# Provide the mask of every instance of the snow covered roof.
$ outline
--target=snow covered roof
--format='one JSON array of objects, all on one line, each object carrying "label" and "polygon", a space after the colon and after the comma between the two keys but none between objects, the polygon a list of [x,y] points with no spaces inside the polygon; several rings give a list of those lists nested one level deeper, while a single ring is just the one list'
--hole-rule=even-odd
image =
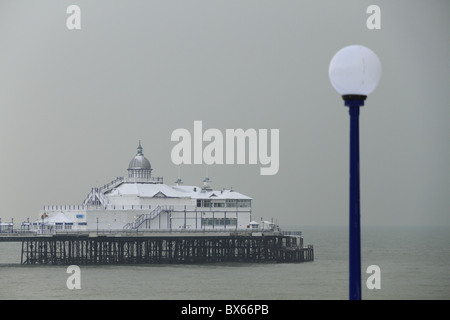
[{"label": "snow covered roof", "polygon": [[1,221],[0,226],[13,226],[13,223],[10,223],[6,222],[8,223],[2,222]]},{"label": "snow covered roof", "polygon": [[123,183],[105,194],[108,196],[116,196],[120,195],[125,196],[154,197],[190,198],[195,199],[246,199],[250,200],[251,198],[240,193],[230,190],[214,190],[208,191],[196,186],[170,186],[165,184],[151,183]]},{"label": "snow covered roof", "polygon": [[172,188],[164,184],[146,183],[123,183],[112,190],[105,195],[111,196],[115,196],[119,195],[126,196],[152,197],[159,195],[163,197],[186,197],[178,192]]},{"label": "snow covered roof", "polygon": [[48,224],[61,223],[73,223],[73,221],[68,218],[67,217],[63,212],[58,212],[54,214],[50,214],[52,215],[45,218],[44,219],[44,223]]},{"label": "snow covered roof", "polygon": [[211,191],[199,191],[193,194],[191,198],[204,199],[240,199],[251,200],[252,198],[235,191],[229,190],[223,190],[219,191],[217,190],[213,190]]}]

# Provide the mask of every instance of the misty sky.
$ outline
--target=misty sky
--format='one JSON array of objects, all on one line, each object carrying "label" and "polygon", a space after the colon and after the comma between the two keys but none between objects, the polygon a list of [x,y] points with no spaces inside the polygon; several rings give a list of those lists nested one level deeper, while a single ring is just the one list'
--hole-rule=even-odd
[{"label": "misty sky", "polygon": [[[213,165],[208,168],[213,187],[219,189],[230,187],[253,198],[253,218],[276,219],[280,225],[348,225],[348,113],[341,98],[333,89],[328,78],[328,65],[333,55],[344,46],[357,43],[371,48],[379,57],[383,66],[381,83],[361,110],[361,225],[450,225],[450,107],[449,98],[450,80],[449,1],[344,1],[254,0],[118,1],[2,0],[0,4],[0,213],[1,221],[37,219],[40,207],[53,204],[81,204],[92,187],[106,184],[118,176],[123,176],[140,140],[156,176],[161,176],[171,185],[178,177],[178,167],[171,162],[170,153],[175,144],[169,139],[176,128],[185,128],[193,132],[194,120],[202,120],[204,129],[280,129],[279,172],[272,176],[260,176],[260,165]],[[187,185],[200,185],[206,173],[206,165],[186,165],[181,167],[181,177]],[[366,8],[373,3],[381,7],[381,30],[368,30]],[[68,30],[66,9],[72,3],[81,7],[81,30]]]}]

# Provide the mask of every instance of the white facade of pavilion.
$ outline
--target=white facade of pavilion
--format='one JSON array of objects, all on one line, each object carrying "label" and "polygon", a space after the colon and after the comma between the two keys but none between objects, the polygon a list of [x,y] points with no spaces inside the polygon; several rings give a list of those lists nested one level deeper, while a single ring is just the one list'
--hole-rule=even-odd
[{"label": "white facade of pavilion", "polygon": [[105,230],[109,231],[128,230],[218,230],[239,230],[248,229],[252,214],[251,207],[252,198],[232,190],[213,190],[210,186],[208,177],[204,181],[203,186],[168,185],[164,184],[162,178],[152,177],[150,162],[143,155],[141,144],[139,144],[137,155],[130,161],[127,178],[120,177],[101,187],[91,189],[82,205],[54,205],[44,206],[39,213],[39,217],[33,224],[33,229],[37,231],[50,232],[57,230]]}]

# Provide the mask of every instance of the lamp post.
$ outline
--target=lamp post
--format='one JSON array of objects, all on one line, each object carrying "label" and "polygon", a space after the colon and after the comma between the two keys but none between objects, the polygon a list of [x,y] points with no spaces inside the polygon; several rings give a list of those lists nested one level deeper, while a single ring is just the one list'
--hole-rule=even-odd
[{"label": "lamp post", "polygon": [[381,77],[381,65],[380,61],[374,52],[364,46],[356,45],[352,45],[341,49],[333,56],[329,66],[329,77],[333,87],[342,96],[345,106],[349,107],[350,123],[350,155],[349,222],[349,296],[350,300],[361,300],[361,256],[360,233],[360,192],[359,137],[359,115],[360,107],[364,106],[364,102],[369,94],[373,92],[377,86]]}]

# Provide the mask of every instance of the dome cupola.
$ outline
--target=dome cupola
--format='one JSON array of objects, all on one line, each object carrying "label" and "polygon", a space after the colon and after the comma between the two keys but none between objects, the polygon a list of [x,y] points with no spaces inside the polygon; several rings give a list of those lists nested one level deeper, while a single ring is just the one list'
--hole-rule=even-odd
[{"label": "dome cupola", "polygon": [[137,153],[134,158],[130,161],[128,169],[128,177],[131,178],[142,178],[147,179],[151,177],[151,172],[152,170],[150,162],[144,155],[143,153],[143,149],[141,145],[141,142],[139,140],[139,145],[137,149]]}]

